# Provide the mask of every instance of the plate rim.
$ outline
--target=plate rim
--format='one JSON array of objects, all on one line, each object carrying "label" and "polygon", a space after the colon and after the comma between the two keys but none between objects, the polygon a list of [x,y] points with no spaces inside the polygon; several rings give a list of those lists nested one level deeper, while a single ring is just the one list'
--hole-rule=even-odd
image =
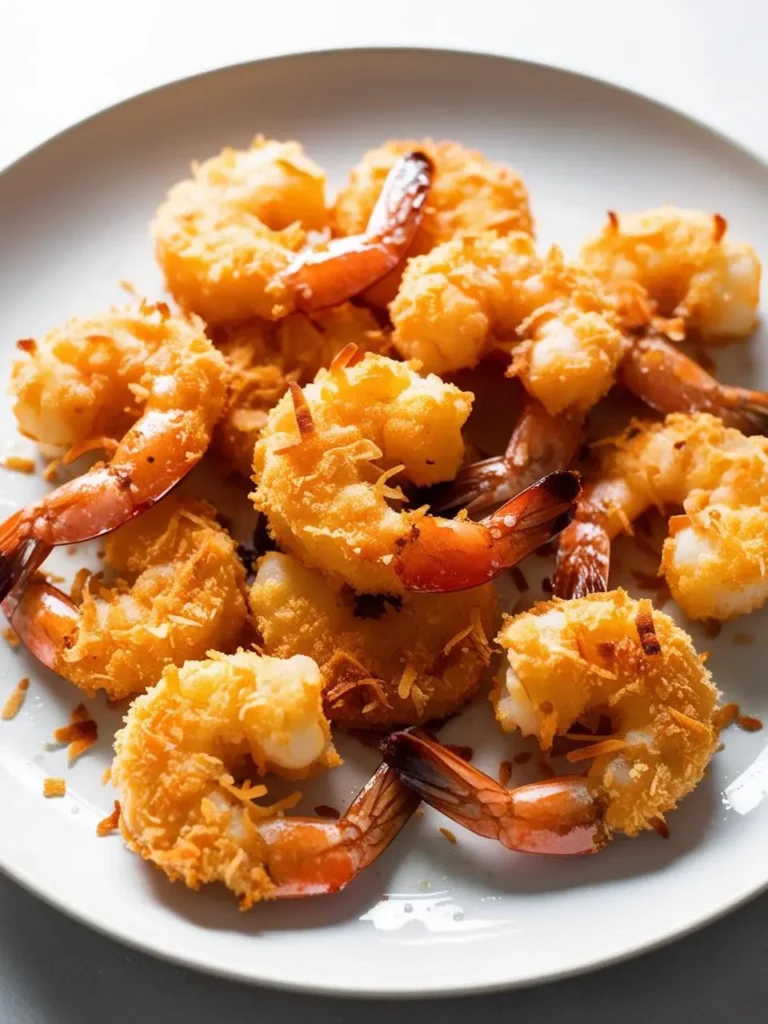
[{"label": "plate rim", "polygon": [[[724,898],[704,915],[667,934],[629,945],[611,955],[586,958],[574,965],[541,970],[522,979],[477,982],[449,981],[441,991],[354,985],[341,988],[337,984],[258,976],[236,967],[227,968],[188,951],[178,952],[121,929],[117,920],[106,925],[99,917],[57,892],[55,888],[45,889],[22,864],[7,863],[0,847],[0,873],[49,906],[99,934],[156,959],[213,976],[282,991],[341,998],[388,999],[394,1001],[496,993],[564,979],[600,970],[656,950],[711,925],[768,890],[768,874],[760,886],[747,888],[735,896]],[[225,74],[237,74],[255,66],[308,59],[335,60],[348,56],[418,54],[448,58],[474,57],[557,74],[565,78],[595,84],[679,118],[753,161],[768,175],[768,157],[705,120],[650,93],[562,64],[553,64],[483,48],[430,46],[401,44],[360,46],[355,44],[281,51],[262,57],[215,66],[163,82],[100,108],[69,124],[0,167],[0,187],[7,176],[48,149],[90,125],[136,103],[148,101],[157,94]]]}]

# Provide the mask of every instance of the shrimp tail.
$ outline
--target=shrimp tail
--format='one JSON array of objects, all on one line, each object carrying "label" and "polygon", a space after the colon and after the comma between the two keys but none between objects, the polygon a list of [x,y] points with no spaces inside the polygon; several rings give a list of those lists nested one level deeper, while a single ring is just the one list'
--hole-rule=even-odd
[{"label": "shrimp tail", "polygon": [[[269,845],[269,870],[274,886],[272,896],[276,898],[295,898],[333,893],[343,888],[381,855],[402,829],[422,801],[420,796],[404,785],[389,766],[382,764],[337,823],[307,818],[283,818],[264,823],[259,829]],[[298,834],[303,841],[294,842]]]},{"label": "shrimp tail", "polygon": [[706,412],[718,417],[728,426],[739,430],[746,435],[768,435],[768,393],[720,384],[715,378],[679,349],[658,335],[650,334],[635,343],[625,357],[621,370],[622,379],[627,388],[653,408],[661,413],[683,412],[687,413]]},{"label": "shrimp tail", "polygon": [[50,552],[50,548],[24,537],[19,528],[23,510],[16,513],[5,523],[0,526],[0,602],[5,602],[14,591],[20,591],[31,576],[39,567]]},{"label": "shrimp tail", "polygon": [[435,486],[424,496],[432,511],[440,514],[464,508],[470,516],[487,510],[509,498],[532,483],[518,467],[511,466],[504,456],[495,456],[464,466],[457,474],[453,481]]},{"label": "shrimp tail", "polygon": [[553,579],[553,596],[565,599],[581,598],[590,594],[607,591],[610,566],[610,539],[604,528],[594,523],[577,520],[569,525],[560,536]]},{"label": "shrimp tail", "polygon": [[413,525],[410,535],[401,541],[395,564],[396,571],[406,589],[429,592],[447,592],[465,589],[484,584],[560,533],[572,519],[574,504],[581,490],[577,473],[563,471],[550,474],[516,496],[491,515],[478,522],[462,519],[449,520],[426,516]]},{"label": "shrimp tail", "polygon": [[301,312],[310,313],[338,305],[369,288],[396,267],[405,256],[422,221],[425,203],[432,181],[433,167],[429,157],[417,150],[402,157],[391,169],[363,234],[333,239],[323,250],[310,250],[297,256],[278,278],[279,286],[291,292],[293,308]]},{"label": "shrimp tail", "polygon": [[383,757],[404,783],[416,791],[428,804],[476,834],[498,841],[514,851],[560,855],[571,855],[597,852],[609,838],[602,819],[603,801],[599,791],[584,777],[555,778],[510,791],[419,730],[411,729],[391,734],[382,745]]},{"label": "shrimp tail", "polygon": [[78,608],[67,596],[43,580],[37,579],[30,582],[20,593],[18,588],[2,601],[2,609],[22,643],[40,661],[51,670],[56,671],[61,651],[66,647],[68,639],[76,632],[78,621]]}]

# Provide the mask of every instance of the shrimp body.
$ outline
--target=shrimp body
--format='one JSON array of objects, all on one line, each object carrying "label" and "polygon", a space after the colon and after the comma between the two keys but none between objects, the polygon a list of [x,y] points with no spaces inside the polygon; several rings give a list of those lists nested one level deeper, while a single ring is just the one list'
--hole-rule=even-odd
[{"label": "shrimp body", "polygon": [[404,255],[420,222],[431,179],[429,159],[418,153],[407,153],[393,168],[363,232],[313,249],[307,246],[307,232],[325,227],[324,175],[295,142],[282,143],[256,138],[248,151],[225,150],[218,156],[193,167],[193,177],[174,186],[157,213],[152,229],[158,258],[169,288],[182,308],[196,312],[210,324],[230,323],[258,316],[275,320],[295,310],[307,312],[334,306],[364,290],[389,272]]},{"label": "shrimp body", "polygon": [[214,518],[215,509],[203,502],[170,498],[109,536],[105,546],[105,561],[120,577],[114,588],[86,586],[79,605],[46,583],[34,579],[17,599],[16,594],[4,602],[4,609],[21,640],[47,666],[92,696],[101,689],[114,701],[140,693],[157,681],[165,665],[203,657],[209,649],[228,650],[235,648],[246,620],[245,573],[232,540]]},{"label": "shrimp body", "polygon": [[665,614],[651,610],[650,601],[634,601],[622,590],[571,600],[542,602],[523,614],[507,619],[497,639],[507,654],[508,668],[498,679],[491,697],[501,729],[535,737],[544,751],[551,749],[554,738],[579,727],[594,730],[601,717],[610,720],[610,739],[595,734],[593,747],[579,751],[592,760],[588,777],[605,796],[604,821],[608,829],[632,836],[650,827],[698,784],[719,740],[713,717],[719,694],[687,634]]},{"label": "shrimp body", "polygon": [[491,655],[486,638],[494,632],[497,615],[497,597],[492,584],[453,594],[406,594],[399,600],[382,600],[353,594],[348,587],[334,587],[319,573],[307,568],[292,556],[271,552],[262,558],[248,600],[267,653],[282,657],[297,653],[313,657],[326,679],[325,708],[329,719],[352,727],[377,729],[420,723],[454,714],[476,694]]},{"label": "shrimp body", "polygon": [[214,441],[230,465],[245,477],[251,475],[254,446],[267,420],[269,411],[286,392],[291,381],[308,382],[349,343],[355,343],[361,351],[383,351],[389,344],[388,337],[369,310],[346,303],[312,315],[295,313],[275,322],[252,320],[217,333],[215,340],[231,371],[231,379],[226,410],[216,430]]},{"label": "shrimp body", "polygon": [[565,409],[588,410],[608,389],[627,346],[611,306],[596,281],[580,269],[567,266],[556,249],[541,261],[530,236],[516,232],[503,237],[488,233],[449,241],[408,262],[399,293],[389,309],[394,326],[393,343],[404,357],[420,359],[424,371],[444,374],[475,365],[495,347],[513,347],[514,360],[509,373],[519,376],[527,391],[553,415]]},{"label": "shrimp body", "polygon": [[[516,231],[532,234],[533,226],[527,190],[520,176],[509,166],[492,162],[480,152],[469,150],[456,142],[425,140],[392,140],[366,153],[350,174],[349,182],[338,195],[333,210],[335,229],[340,235],[354,235],[364,230],[387,176],[397,160],[410,151],[419,150],[429,156],[434,168],[434,176],[424,217],[408,252],[409,256],[426,253],[436,245],[461,234],[492,230],[501,235]],[[383,307],[395,296],[402,273],[402,265],[366,293],[367,299]]]},{"label": "shrimp body", "polygon": [[[205,335],[202,322],[170,315],[165,306],[142,307],[138,313],[116,312],[94,320],[73,322],[37,343],[25,346],[30,358],[14,371],[15,411],[23,432],[56,449],[69,445],[71,458],[94,447],[112,450],[109,464],[100,464],[13,515],[0,528],[0,543],[4,572],[28,541],[51,546],[79,542],[109,532],[155,503],[204,456],[226,400],[227,371],[225,361]],[[123,429],[130,423],[120,442],[92,433]],[[5,594],[11,581],[2,578],[0,588]]]},{"label": "shrimp body", "polygon": [[632,425],[613,447],[603,449],[598,470],[587,483],[577,511],[577,520],[561,540],[560,560],[562,573],[590,556],[579,549],[579,534],[584,522],[596,527],[612,538],[628,528],[629,524],[649,508],[682,505],[684,514],[670,519],[670,534],[664,543],[661,568],[674,598],[692,619],[714,618],[723,620],[758,609],[768,597],[768,578],[765,567],[768,557],[768,439],[759,436],[747,437],[711,415],[700,413],[692,415],[672,414],[662,423]]},{"label": "shrimp body", "polygon": [[182,308],[198,313],[210,324],[258,316],[271,317],[275,301],[268,288],[277,273],[287,267],[293,255],[305,244],[307,231],[326,227],[325,175],[296,142],[279,142],[256,137],[248,150],[240,151],[226,147],[219,155],[192,167],[192,178],[176,183],[159,209],[152,227],[157,256],[171,293]]},{"label": "shrimp body", "polygon": [[668,206],[640,213],[611,214],[602,233],[582,248],[580,259],[589,270],[614,288],[619,296],[632,304],[632,290],[639,286],[647,292],[656,312],[663,317],[681,317],[689,331],[707,340],[743,337],[751,333],[756,323],[762,265],[751,246],[726,239],[727,222],[720,216]]},{"label": "shrimp body", "polygon": [[388,482],[395,474],[421,487],[454,476],[464,451],[461,429],[470,411],[471,396],[433,376],[421,377],[406,365],[371,353],[356,365],[349,365],[350,353],[346,351],[302,391],[297,386],[274,408],[254,454],[255,507],[267,515],[271,532],[282,548],[365,594],[402,593],[407,589],[448,591],[483,584],[561,528],[579,485],[568,475],[551,479],[521,495],[513,509],[505,506],[491,522],[448,521],[427,516],[425,510],[398,511],[389,502],[404,502],[404,494]]},{"label": "shrimp body", "polygon": [[380,777],[341,821],[283,818],[279,812],[296,801],[287,800],[267,808],[254,802],[267,788],[234,781],[238,776],[269,771],[296,780],[340,763],[322,708],[322,677],[314,661],[302,655],[283,660],[241,651],[231,655],[212,654],[207,660],[166,667],[158,683],[134,702],[116,739],[112,779],[121,796],[120,829],[129,848],[157,866],[173,881],[180,880],[193,889],[212,882],[221,882],[239,897],[243,910],[262,899],[333,891],[346,883],[385,847],[415,807],[415,801]]}]

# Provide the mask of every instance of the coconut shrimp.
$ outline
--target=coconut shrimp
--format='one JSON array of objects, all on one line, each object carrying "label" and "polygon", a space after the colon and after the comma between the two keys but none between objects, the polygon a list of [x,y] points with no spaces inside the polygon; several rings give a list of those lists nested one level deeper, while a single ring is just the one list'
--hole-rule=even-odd
[{"label": "coconut shrimp", "polygon": [[88,320],[76,319],[38,341],[21,342],[26,355],[13,369],[14,410],[22,432],[54,450],[69,449],[65,462],[97,447],[112,454],[108,464],[101,463],[11,516],[0,528],[0,597],[12,585],[23,549],[33,541],[48,546],[74,543],[106,534],[157,502],[188,473],[206,452],[226,399],[227,373],[225,361],[205,335],[202,321],[171,315],[164,305],[142,306],[138,312],[121,310]]},{"label": "coconut shrimp", "polygon": [[[533,234],[533,226],[527,190],[519,174],[508,166],[490,161],[481,152],[469,150],[455,141],[392,140],[366,153],[350,174],[349,182],[337,196],[333,212],[336,233],[343,235],[358,234],[364,230],[387,176],[398,159],[414,150],[426,153],[434,168],[434,176],[424,217],[407,253],[411,256],[428,252],[438,243],[449,240],[459,234],[474,233],[492,230],[501,235],[516,231]],[[366,298],[383,307],[395,297],[402,273],[402,265],[366,293]]]},{"label": "coconut shrimp", "polygon": [[687,331],[710,341],[749,336],[756,324],[762,266],[751,246],[726,239],[727,221],[722,216],[668,206],[640,213],[610,213],[602,233],[582,248],[580,258],[584,265],[616,292],[626,320],[633,321],[639,306],[641,319],[646,319],[649,312],[665,317],[681,317]]},{"label": "coconut shrimp", "polygon": [[348,343],[355,343],[361,351],[383,351],[389,346],[389,339],[369,310],[347,303],[313,315],[292,314],[276,322],[254,320],[217,334],[215,340],[232,373],[226,410],[216,430],[214,441],[230,465],[244,477],[249,477],[252,471],[254,446],[266,422],[269,411],[288,389],[291,380],[304,383],[312,379],[321,367],[326,367]]},{"label": "coconut shrimp", "polygon": [[[509,791],[425,737],[394,734],[384,747],[385,760],[429,803],[479,834],[501,841],[511,849],[539,853],[595,853],[616,831],[632,837],[644,830],[663,828],[664,816],[699,784],[719,741],[714,715],[719,693],[687,634],[646,600],[636,601],[620,590],[569,601],[546,601],[515,617],[508,616],[497,639],[507,654],[507,667],[498,678],[491,697],[501,729],[535,737],[543,751],[550,751],[557,736],[578,744],[566,757],[572,762],[591,762],[587,775],[555,778]],[[611,730],[607,735],[596,730],[605,724]]]},{"label": "coconut shrimp", "polygon": [[708,412],[719,417],[728,426],[733,427],[745,434],[768,434],[768,393],[722,384],[674,345],[658,334],[649,333],[633,344],[622,362],[620,377],[625,386],[654,409],[663,413],[680,412]]},{"label": "coconut shrimp", "polygon": [[417,231],[431,178],[431,165],[422,153],[407,153],[394,165],[368,221],[359,234],[313,247],[307,233],[327,226],[324,173],[306,157],[299,143],[268,141],[258,136],[246,152],[227,148],[220,155],[192,167],[192,177],[175,185],[158,211],[152,227],[157,256],[168,287],[181,307],[201,315],[211,325],[259,317],[276,320],[295,310],[309,312],[336,305],[364,290],[396,266]]},{"label": "coconut shrimp", "polygon": [[513,349],[514,358],[508,374],[518,376],[528,392],[541,402],[551,416],[567,410],[586,412],[609,388],[628,343],[618,325],[614,310],[598,282],[578,267],[566,265],[559,250],[553,249],[543,261],[537,255],[531,237],[517,232],[501,238],[490,232],[442,243],[426,255],[413,258],[406,267],[399,293],[390,307],[394,345],[405,358],[419,359],[424,371],[443,374],[474,366],[495,348]]},{"label": "coconut shrimp", "polygon": [[405,364],[372,353],[353,365],[356,354],[352,345],[303,389],[295,385],[273,410],[254,454],[255,507],[267,516],[271,533],[283,549],[366,594],[400,594],[407,590],[453,591],[483,584],[564,528],[579,485],[573,474],[553,474],[506,504],[497,513],[477,524],[465,519],[445,520],[426,515],[426,508],[400,512],[391,506],[406,500],[401,488],[392,486],[393,477],[421,486],[452,478],[460,464],[464,448],[460,430],[470,412],[471,396],[433,376],[421,377]]},{"label": "coconut shrimp", "polygon": [[724,620],[758,609],[768,597],[768,438],[746,436],[709,414],[672,414],[662,423],[634,422],[621,437],[599,449],[599,466],[585,485],[574,522],[560,539],[554,593],[562,595],[607,588],[608,557],[595,560],[594,551],[606,551],[609,540],[631,527],[633,521],[651,507],[682,506],[684,514],[671,516],[660,567],[674,598],[691,618]]},{"label": "coconut shrimp", "polygon": [[269,553],[262,558],[248,600],[266,652],[283,658],[293,653],[311,656],[318,664],[326,681],[325,708],[329,720],[360,728],[381,729],[396,725],[417,724],[454,714],[476,694],[490,657],[488,639],[496,629],[497,597],[492,584],[453,594],[407,594],[398,600],[356,595],[347,587],[334,587],[321,573],[307,568],[289,554]]},{"label": "coconut shrimp", "polygon": [[583,418],[580,414],[564,413],[556,417],[550,415],[536,399],[529,396],[525,399],[521,414],[503,454],[467,464],[460,469],[452,481],[435,486],[426,496],[432,511],[439,512],[464,508],[469,516],[474,516],[497,507],[548,474],[567,468],[577,455],[583,439]]},{"label": "coconut shrimp", "polygon": [[380,769],[339,821],[283,816],[296,801],[293,797],[268,806],[254,802],[266,794],[266,786],[253,784],[244,775],[269,772],[297,780],[340,763],[322,707],[323,680],[316,664],[304,655],[283,660],[241,650],[233,655],[211,654],[208,659],[167,667],[155,686],[134,701],[116,738],[112,780],[120,794],[120,829],[128,847],[162,870],[171,881],[181,880],[191,889],[220,881],[239,898],[242,910],[268,898],[294,897],[333,892],[347,884],[385,849],[414,811],[419,801],[384,768]]},{"label": "coconut shrimp", "polygon": [[209,649],[233,650],[246,622],[245,573],[232,539],[213,517],[216,511],[205,502],[170,498],[109,536],[105,546],[105,562],[120,578],[114,587],[105,587],[93,578],[76,601],[38,577],[3,601],[3,608],[20,639],[45,665],[92,696],[103,689],[111,700],[120,700],[141,692],[157,681],[164,666],[204,656]]}]

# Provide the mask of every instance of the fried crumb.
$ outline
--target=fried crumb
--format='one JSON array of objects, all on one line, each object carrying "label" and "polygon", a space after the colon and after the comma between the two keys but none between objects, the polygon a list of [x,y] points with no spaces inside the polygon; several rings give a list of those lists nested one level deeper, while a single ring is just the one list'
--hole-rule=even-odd
[{"label": "fried crumb", "polygon": [[513,766],[511,761],[507,760],[502,760],[499,765],[498,774],[499,783],[503,786],[507,785],[511,779]]},{"label": "fried crumb", "polygon": [[13,628],[9,626],[3,630],[2,634],[3,638],[14,651],[20,647],[21,643],[20,639]]},{"label": "fried crumb", "polygon": [[5,457],[2,462],[2,466],[9,470],[29,475],[35,472],[35,463],[33,459],[26,457],[10,455]]},{"label": "fried crumb", "polygon": [[739,715],[737,722],[738,727],[747,732],[756,732],[762,730],[763,724],[761,720],[753,716],[743,715]]},{"label": "fried crumb", "polygon": [[66,795],[66,780],[62,778],[50,777],[45,777],[43,784],[43,797],[50,798],[62,797]]},{"label": "fried crumb", "polygon": [[110,834],[118,829],[119,825],[120,815],[121,810],[119,801],[114,800],[114,808],[110,815],[101,820],[96,827],[96,832],[99,837],[103,837]]},{"label": "fried crumb", "polygon": [[15,688],[9,696],[2,710],[0,717],[4,720],[11,720],[16,717],[24,703],[29,686],[29,679],[25,677],[20,679]]},{"label": "fried crumb", "polygon": [[111,765],[106,768],[102,776],[101,781],[101,786],[106,786],[111,783],[111,774],[112,770]]},{"label": "fried crumb", "polygon": [[52,738],[58,743],[68,745],[68,762],[71,764],[97,742],[98,736],[98,727],[96,722],[92,720],[85,706],[81,703],[72,711],[68,724],[55,730]]},{"label": "fried crumb", "polygon": [[721,732],[736,721],[739,717],[740,711],[739,705],[734,702],[730,702],[723,705],[715,711],[713,718],[713,724],[715,729],[719,732]]},{"label": "fried crumb", "polygon": [[457,844],[457,839],[454,833],[450,830],[441,826],[438,830],[445,839],[452,844]]}]

